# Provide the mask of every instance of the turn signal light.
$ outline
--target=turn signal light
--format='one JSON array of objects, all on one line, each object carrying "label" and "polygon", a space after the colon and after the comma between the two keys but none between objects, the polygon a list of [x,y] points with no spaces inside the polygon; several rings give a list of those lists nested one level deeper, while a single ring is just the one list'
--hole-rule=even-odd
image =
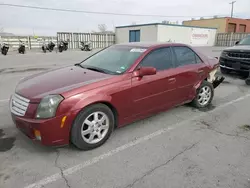
[{"label": "turn signal light", "polygon": [[41,140],[41,135],[40,131],[36,130],[34,130],[34,134],[37,140]]},{"label": "turn signal light", "polygon": [[59,127],[63,128],[66,120],[67,116],[64,116],[61,121],[61,126]]}]

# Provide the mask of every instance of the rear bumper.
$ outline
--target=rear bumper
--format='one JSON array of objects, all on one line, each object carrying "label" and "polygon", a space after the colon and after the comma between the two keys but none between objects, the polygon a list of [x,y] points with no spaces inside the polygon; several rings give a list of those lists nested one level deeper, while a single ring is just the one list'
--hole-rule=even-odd
[{"label": "rear bumper", "polygon": [[[69,143],[69,135],[72,122],[72,117],[68,116],[67,115],[66,122],[65,120],[63,127],[62,124],[62,119],[65,115],[54,117],[56,118],[46,119],[47,120],[32,119],[20,117],[13,114],[10,115],[12,115],[12,119],[18,129],[29,138],[42,144],[43,145],[49,146],[53,146],[68,145]],[[39,132],[41,137],[37,137],[37,132]]]},{"label": "rear bumper", "polygon": [[225,77],[220,74],[219,73],[218,69],[216,69],[212,71],[209,73],[209,77],[208,80],[211,84],[212,82],[213,87],[216,88],[224,81]]},{"label": "rear bumper", "polygon": [[216,76],[216,78],[212,83],[214,88],[216,88],[224,81],[225,77],[221,76]]}]

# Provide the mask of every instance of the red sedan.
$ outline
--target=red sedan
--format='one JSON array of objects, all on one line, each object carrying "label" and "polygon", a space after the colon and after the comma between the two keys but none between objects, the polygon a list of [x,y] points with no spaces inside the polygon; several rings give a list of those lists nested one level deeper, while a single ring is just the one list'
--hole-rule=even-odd
[{"label": "red sedan", "polygon": [[219,64],[217,58],[210,58],[205,56],[191,47],[183,44],[159,43],[152,44],[140,43],[129,43],[114,45],[102,50],[86,59],[81,63],[33,75],[21,80],[16,87],[15,94],[11,95],[10,107],[12,118],[18,129],[19,129],[30,138],[38,141],[45,145],[66,145],[71,142],[80,149],[85,150],[96,148],[104,143],[110,136],[114,128],[123,126],[140,119],[148,117],[154,114],[186,103],[190,103],[199,108],[207,107],[211,103],[214,93],[214,89],[222,82],[224,78],[215,76]]}]

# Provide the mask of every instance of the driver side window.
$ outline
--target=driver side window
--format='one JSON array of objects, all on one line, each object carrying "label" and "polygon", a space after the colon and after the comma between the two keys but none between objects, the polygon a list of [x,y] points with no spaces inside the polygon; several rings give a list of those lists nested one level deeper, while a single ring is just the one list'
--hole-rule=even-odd
[{"label": "driver side window", "polygon": [[139,65],[141,67],[153,67],[157,69],[157,71],[159,71],[169,69],[173,67],[172,63],[171,52],[170,48],[168,47],[166,48],[162,48],[154,50],[145,57]]}]

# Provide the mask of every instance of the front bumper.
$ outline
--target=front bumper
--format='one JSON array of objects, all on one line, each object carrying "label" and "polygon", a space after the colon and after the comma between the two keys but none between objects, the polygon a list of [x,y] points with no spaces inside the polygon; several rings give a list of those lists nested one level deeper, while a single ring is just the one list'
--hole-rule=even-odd
[{"label": "front bumper", "polygon": [[220,67],[226,69],[236,71],[245,72],[249,72],[250,70],[250,61],[248,60],[244,60],[232,58],[226,57],[220,57],[219,63],[220,61]]},{"label": "front bumper", "polygon": [[[63,127],[61,126],[62,124],[62,119],[64,115],[49,119],[43,120],[35,119],[31,119],[17,116],[13,114],[10,115],[12,115],[12,119],[18,129],[28,137],[33,140],[41,143],[42,145],[53,146],[65,145],[69,144],[69,133],[71,122],[71,118],[67,118],[65,122]],[[37,137],[37,133],[39,133],[41,137]]]}]

